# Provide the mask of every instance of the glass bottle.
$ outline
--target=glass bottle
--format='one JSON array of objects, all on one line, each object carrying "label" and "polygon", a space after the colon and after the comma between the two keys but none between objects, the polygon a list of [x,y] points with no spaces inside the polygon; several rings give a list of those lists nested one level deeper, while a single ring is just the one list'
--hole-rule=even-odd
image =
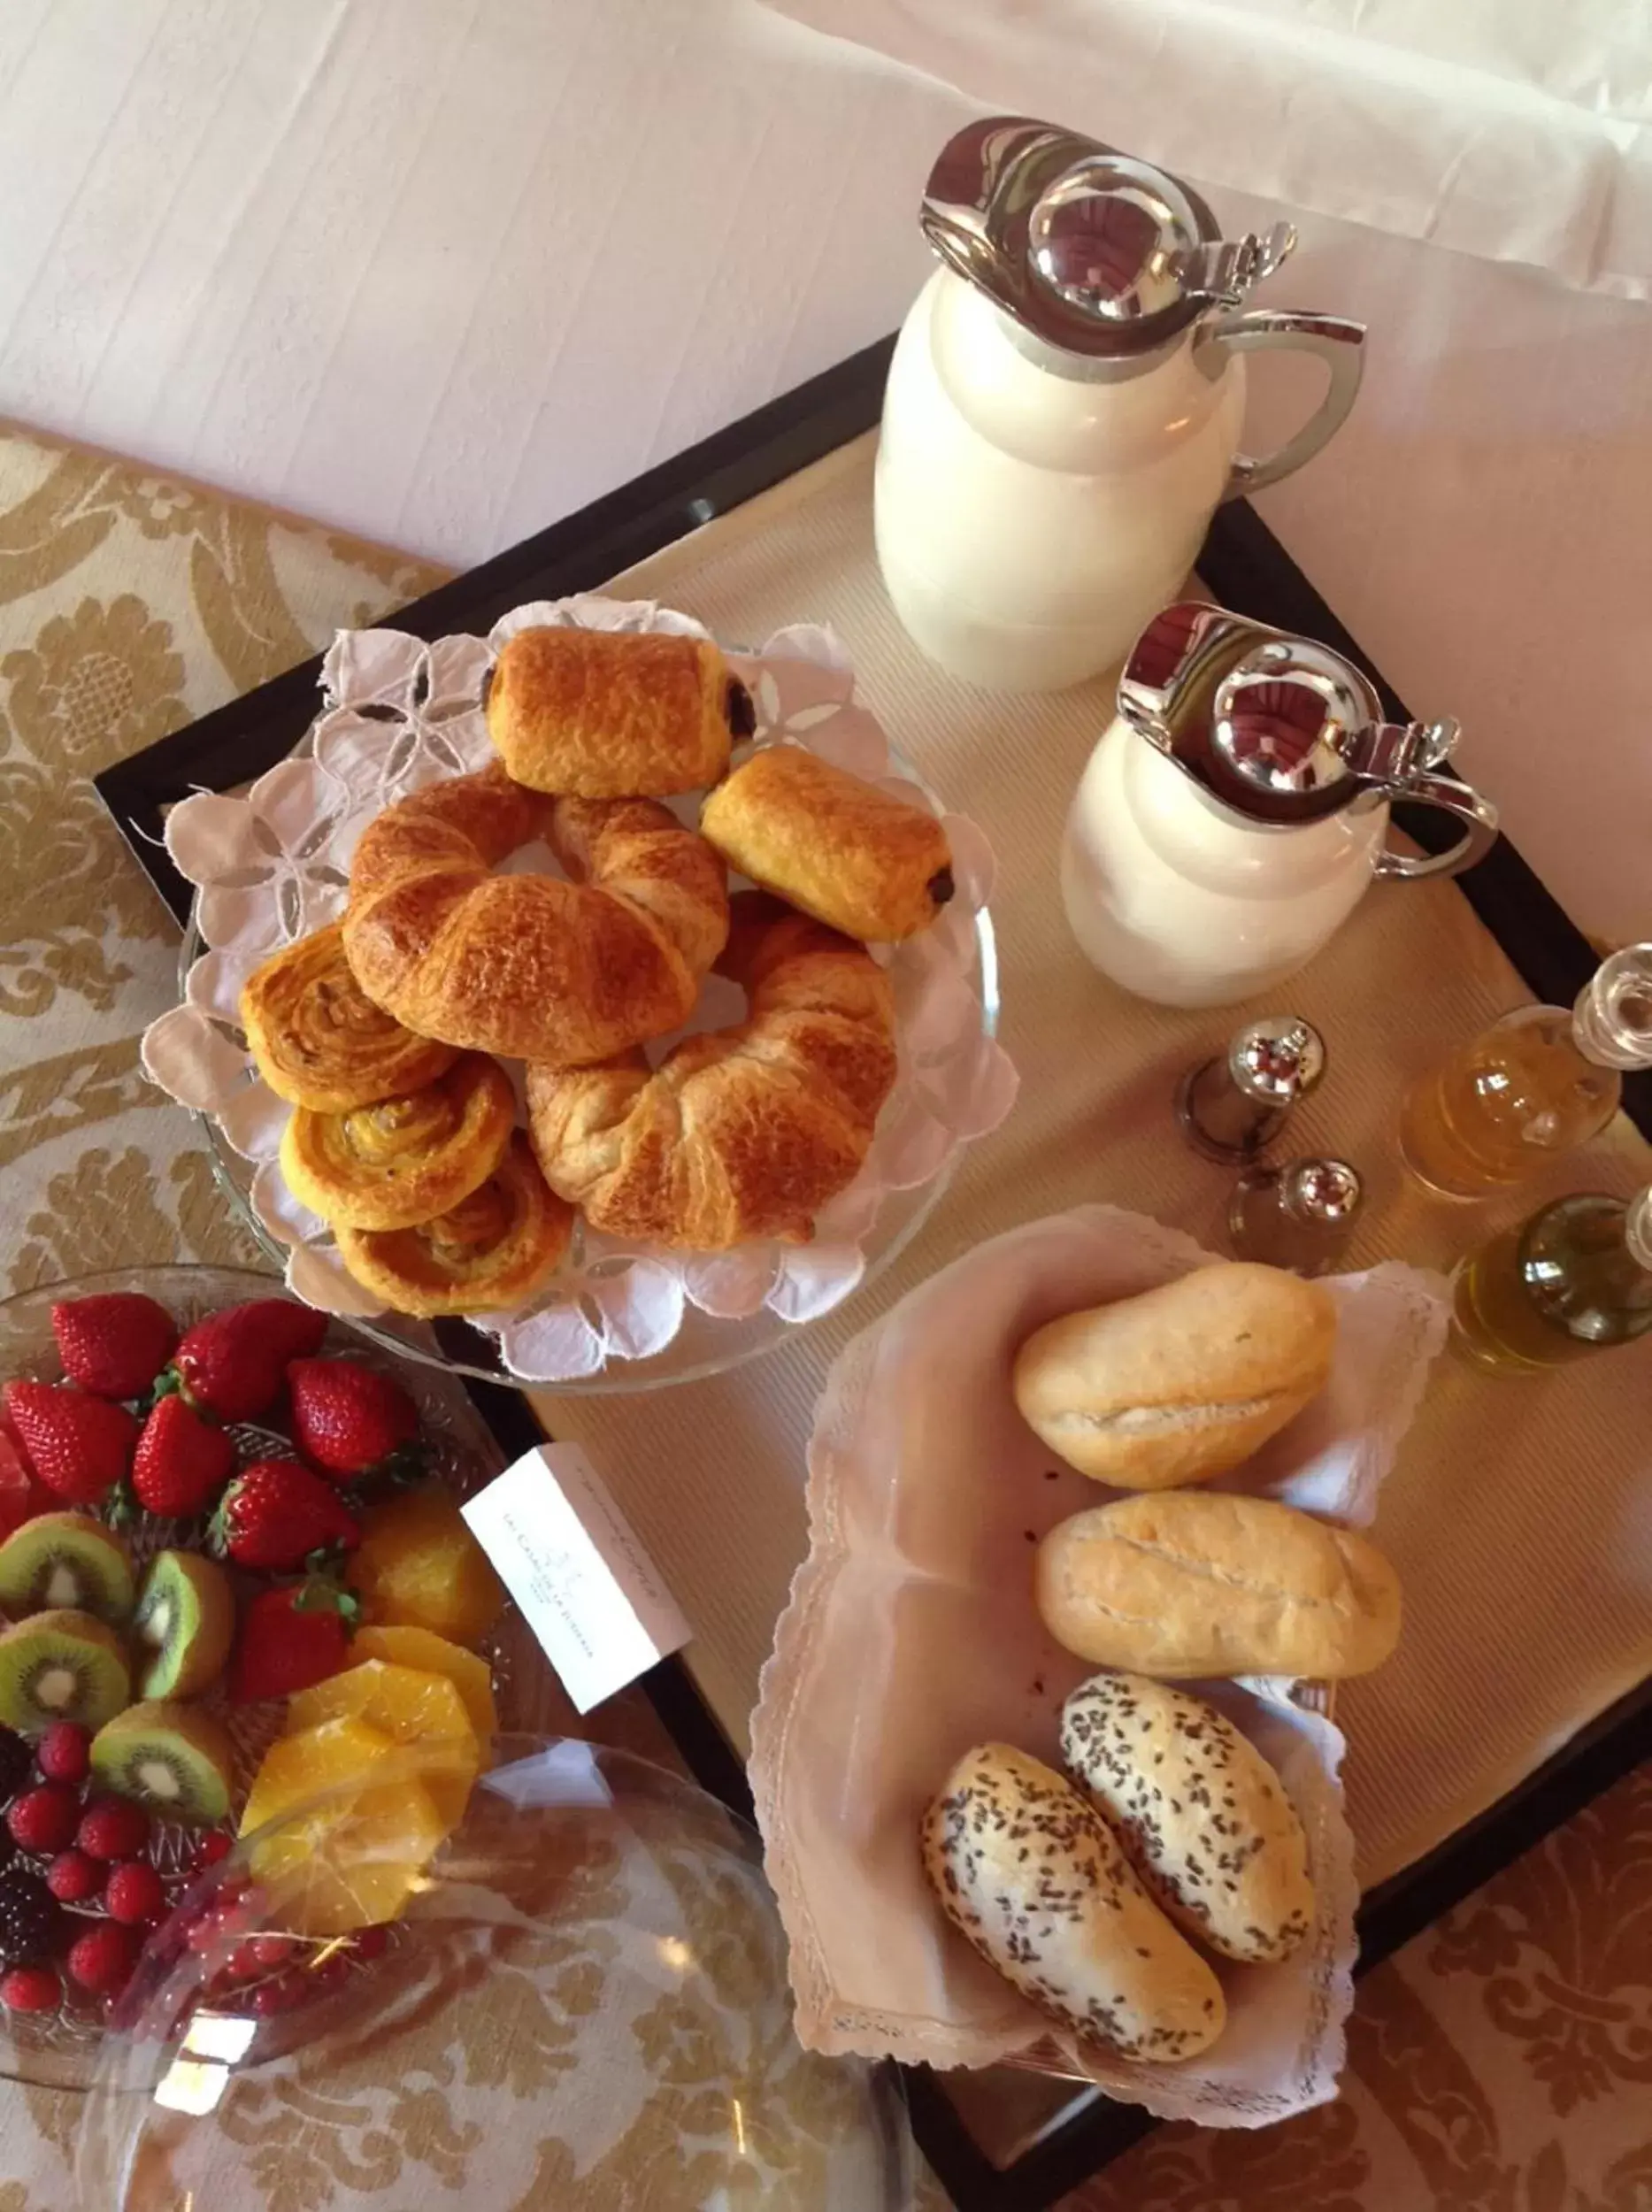
[{"label": "glass bottle", "polygon": [[1525,1007],[1504,1017],[1413,1087],[1402,1106],[1399,1138],[1402,1158],[1411,1175],[1438,1194],[1471,1200],[1520,1183],[1601,1131],[1617,1110],[1623,1071],[1652,1067],[1652,944],[1639,944],[1609,956],[1570,1010],[1553,1006]]},{"label": "glass bottle", "polygon": [[1500,1373],[1533,1373],[1652,1333],[1652,1186],[1630,1201],[1592,1192],[1572,1194],[1538,1210],[1525,1224],[1494,1236],[1460,1262],[1453,1278],[1455,1348],[1479,1366]]}]

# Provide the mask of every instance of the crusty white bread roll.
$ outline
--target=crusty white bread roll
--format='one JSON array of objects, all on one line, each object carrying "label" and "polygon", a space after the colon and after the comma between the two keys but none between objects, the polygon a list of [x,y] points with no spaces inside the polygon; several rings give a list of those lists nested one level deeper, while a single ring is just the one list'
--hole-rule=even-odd
[{"label": "crusty white bread roll", "polygon": [[1237,1466],[1292,1418],[1324,1385],[1330,1369],[1336,1333],[1335,1305],[1323,1287],[1282,1271],[1254,1263],[1220,1263],[1203,1268],[1143,1294],[1060,1318],[1038,1330],[1018,1350],[1013,1371],[1013,1395],[1023,1417],[1048,1448],[1085,1475],[1118,1487],[1151,1490],[1207,1478]]},{"label": "crusty white bread roll", "polygon": [[1314,1924],[1315,1902],[1305,1831],[1276,1772],[1256,1747],[1220,1711],[1190,1694],[1134,1673],[1109,1669],[1078,1686],[1063,1704],[1061,1732],[1063,1763],[1117,1833],[1143,1886],[1173,1921],[1222,1955],[1248,1963],[1280,1962],[1300,1947]]},{"label": "crusty white bread roll", "polygon": [[1402,1596],[1395,1570],[1371,1540],[1277,1502],[1220,1492],[1176,1491],[1125,1499],[1072,1516],[1048,1533],[1036,1553],[1035,1596],[1043,1622],[1064,1647],[1095,1663],[1177,1678],[1258,1673],[1335,1678],[1364,1673],[1386,1659],[1399,1636]]},{"label": "crusty white bread roll", "polygon": [[926,1870],[946,1914],[984,1958],[1028,1998],[1066,2026],[1131,2058],[1169,2062],[1190,2058],[1210,2045],[1225,2025],[1226,2006],[1215,1975],[1149,1898],[1105,1822],[1069,1781],[1030,1755],[1002,1743],[984,1743],[967,1752],[954,1767],[925,1816],[922,1839]]}]

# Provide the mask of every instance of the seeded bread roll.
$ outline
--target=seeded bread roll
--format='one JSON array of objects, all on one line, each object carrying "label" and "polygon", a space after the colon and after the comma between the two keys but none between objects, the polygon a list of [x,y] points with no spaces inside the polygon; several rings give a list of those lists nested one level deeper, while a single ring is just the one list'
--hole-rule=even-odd
[{"label": "seeded bread roll", "polygon": [[1126,1498],[1073,1516],[1046,1535],[1035,1563],[1035,1602],[1049,1630],[1066,1648],[1092,1663],[1174,1678],[1266,1673],[1332,1679],[1361,1674],[1381,1663],[1398,1640],[1401,1593],[1394,1570],[1375,1545],[1359,1535],[1270,1500],[1202,1491],[1172,1491],[1160,1495]]},{"label": "seeded bread roll", "polygon": [[1324,1385],[1330,1370],[1336,1333],[1335,1306],[1324,1288],[1282,1271],[1254,1263],[1218,1263],[1135,1296],[1064,1317],[1039,1330],[1019,1348],[1012,1386],[1018,1409],[1041,1441],[1079,1471],[1113,1486],[1147,1491],[1205,1479],[1237,1466],[1291,1419]]},{"label": "seeded bread roll", "polygon": [[926,1871],[949,1920],[1007,1980],[1063,2024],[1131,2058],[1169,2062],[1195,2057],[1218,2036],[1226,2023],[1225,2000],[1216,1976],[1150,1901],[1107,1824],[1069,1781],[1030,1756],[1000,1742],[973,1747],[957,1763],[925,1816],[922,1836]]},{"label": "seeded bread roll", "polygon": [[1312,1928],[1316,1910],[1304,1830],[1274,1770],[1224,1715],[1191,1694],[1139,1675],[1107,1670],[1079,1686],[1063,1705],[1061,1736],[1063,1761],[1118,1835],[1143,1886],[1173,1921],[1224,1956],[1247,1962],[1279,1962],[1296,1950]]}]

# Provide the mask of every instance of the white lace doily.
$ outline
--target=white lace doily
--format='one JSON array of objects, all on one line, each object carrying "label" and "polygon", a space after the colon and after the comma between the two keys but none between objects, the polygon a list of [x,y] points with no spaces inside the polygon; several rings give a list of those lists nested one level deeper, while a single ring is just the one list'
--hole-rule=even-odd
[{"label": "white lace doily", "polygon": [[[211,1116],[230,1148],[254,1165],[250,1202],[258,1222],[287,1251],[287,1283],[297,1296],[332,1313],[368,1317],[381,1309],[345,1271],[326,1224],[296,1202],[278,1166],[281,1132],[292,1110],[258,1078],[238,1025],[238,995],[250,972],[279,949],[337,918],[344,907],[350,859],[365,824],[390,803],[432,781],[483,767],[494,756],[480,703],[483,678],[498,648],[520,628],[549,624],[708,635],[692,618],[652,604],[582,596],[515,609],[488,635],[425,641],[393,629],[340,632],[323,662],[324,709],[300,749],[236,797],[202,792],[181,803],[167,818],[166,849],[197,891],[196,921],[206,949],[188,972],[183,1002],[150,1025],[142,1045],[145,1072],[176,1101]],[[559,1384],[595,1377],[612,1361],[647,1362],[672,1344],[690,1309],[734,1325],[766,1312],[788,1323],[805,1323],[838,1305],[863,1278],[885,1196],[934,1183],[963,1144],[994,1129],[1014,1102],[1016,1071],[989,1033],[995,1018],[986,909],[994,864],[986,838],[969,819],[945,813],[957,894],[932,929],[896,948],[872,948],[895,984],[899,1072],[861,1174],[818,1217],[815,1241],[802,1248],[768,1241],[701,1256],[617,1242],[585,1230],[570,1260],[531,1302],[506,1315],[477,1317],[519,1380]],[[880,724],[855,698],[853,669],[841,641],[826,628],[800,625],[775,633],[756,653],[728,657],[752,693],[757,731],[735,758],[759,746],[793,742],[937,812],[930,795],[900,775]],[[741,1018],[742,995],[713,976],[687,1028],[713,1029]],[[542,846],[514,856],[509,867],[553,872],[557,864]],[[681,1033],[648,1048],[657,1062]],[[685,800],[675,810],[692,823],[697,806]]]}]

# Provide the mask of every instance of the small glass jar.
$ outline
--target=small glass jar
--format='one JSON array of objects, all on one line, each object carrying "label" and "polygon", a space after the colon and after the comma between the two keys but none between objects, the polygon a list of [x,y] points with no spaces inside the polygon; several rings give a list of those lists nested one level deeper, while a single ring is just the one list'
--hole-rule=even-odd
[{"label": "small glass jar", "polygon": [[1361,1179],[1350,1164],[1333,1158],[1308,1157],[1275,1168],[1256,1167],[1240,1178],[1229,1206],[1229,1234],[1236,1256],[1313,1276],[1323,1273],[1341,1256],[1364,1202]]}]

